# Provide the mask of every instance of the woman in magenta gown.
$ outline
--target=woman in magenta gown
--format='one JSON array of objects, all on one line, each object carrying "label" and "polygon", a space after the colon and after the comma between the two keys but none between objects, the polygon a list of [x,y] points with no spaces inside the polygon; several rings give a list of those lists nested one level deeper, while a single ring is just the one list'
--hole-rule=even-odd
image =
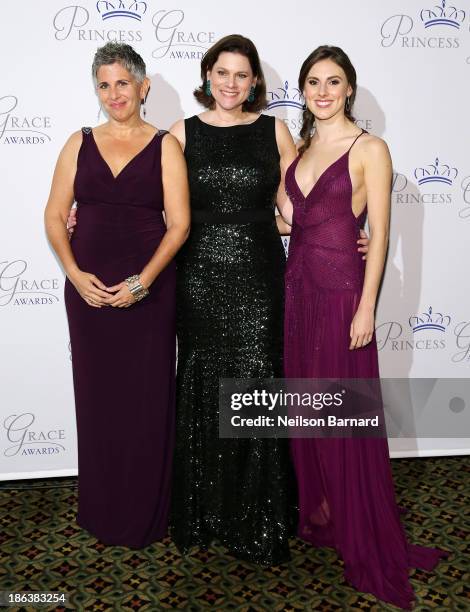
[{"label": "woman in magenta gown", "polygon": [[[374,311],[387,248],[390,202],[391,162],[386,144],[356,127],[350,110],[356,93],[356,73],[346,54],[340,48],[323,46],[317,49],[306,59],[300,71],[299,88],[304,94],[306,106],[298,156],[287,171],[285,180],[289,201],[282,209],[283,215],[292,220],[292,231],[286,275],[285,344],[285,375],[289,378],[379,378],[377,349],[374,334]],[[410,567],[432,569],[444,552],[408,544],[395,500],[387,440],[376,438],[330,438],[292,439],[291,448],[299,486],[299,537],[317,546],[334,547],[344,560],[344,576],[355,588],[406,609],[411,607],[414,595],[408,576]],[[367,213],[371,235],[367,265],[357,251],[356,242]]]},{"label": "woman in magenta gown", "polygon": [[[176,138],[141,120],[140,109],[149,87],[143,60],[129,45],[109,43],[97,51],[93,65],[93,74],[100,102],[110,120],[95,128],[84,128],[70,137],[59,156],[46,211],[46,225],[49,238],[66,272],[65,297],[71,342],[78,439],[78,523],[106,544],[142,548],[167,534],[174,432],[175,394],[175,294],[176,272],[173,258],[189,232],[189,201],[185,162]],[[74,198],[77,202],[79,222],[69,243],[65,221]]]}]

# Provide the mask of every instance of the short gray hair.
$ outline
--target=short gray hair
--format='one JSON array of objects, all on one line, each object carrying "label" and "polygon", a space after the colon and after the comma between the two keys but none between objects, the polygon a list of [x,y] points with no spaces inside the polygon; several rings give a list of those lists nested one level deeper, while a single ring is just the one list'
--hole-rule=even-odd
[{"label": "short gray hair", "polygon": [[146,76],[146,68],[145,63],[141,56],[129,45],[122,43],[112,41],[105,44],[97,50],[93,60],[92,69],[92,74],[95,84],[97,81],[97,73],[99,68],[104,65],[109,65],[117,62],[121,64],[128,72],[134,76],[138,83],[142,83]]}]

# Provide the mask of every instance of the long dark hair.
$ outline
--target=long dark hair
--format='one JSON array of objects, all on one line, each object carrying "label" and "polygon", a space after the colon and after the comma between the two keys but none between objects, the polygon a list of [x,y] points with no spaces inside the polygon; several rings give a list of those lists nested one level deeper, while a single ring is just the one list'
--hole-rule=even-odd
[{"label": "long dark hair", "polygon": [[[330,59],[344,70],[348,83],[352,89],[352,93],[349,99],[349,108],[345,107],[344,111],[345,115],[351,122],[355,121],[351,111],[356,96],[357,86],[357,78],[355,69],[346,53],[341,48],[334,46],[323,45],[318,47],[306,58],[301,67],[299,75],[298,84],[300,91],[303,91],[306,79],[312,66],[318,62],[325,59]],[[309,148],[312,136],[312,131],[314,126],[315,120],[313,113],[306,106],[303,115],[303,123],[300,132],[300,136],[303,140],[303,144],[299,149],[299,153],[302,154]]]},{"label": "long dark hair", "polygon": [[250,112],[258,112],[267,107],[266,92],[266,86],[265,79],[257,50],[254,44],[250,39],[237,34],[233,34],[225,37],[216,42],[204,55],[201,62],[201,74],[202,84],[193,91],[194,96],[198,102],[207,108],[213,109],[215,106],[215,101],[212,95],[207,95],[206,91],[207,81],[207,71],[211,71],[220,54],[224,52],[238,53],[244,56],[248,59],[253,74],[257,77],[257,81],[254,94],[254,100],[250,102],[247,99],[243,104],[243,111]]}]

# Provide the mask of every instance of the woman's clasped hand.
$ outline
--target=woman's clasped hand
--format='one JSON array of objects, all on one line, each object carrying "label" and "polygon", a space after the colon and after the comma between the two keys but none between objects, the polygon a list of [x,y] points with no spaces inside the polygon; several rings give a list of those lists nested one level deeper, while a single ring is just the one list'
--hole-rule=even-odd
[{"label": "woman's clasped hand", "polygon": [[111,287],[106,287],[102,281],[95,275],[91,273],[81,271],[77,271],[76,273],[70,276],[70,280],[79,294],[89,306],[96,308],[100,308],[104,306],[109,306],[122,308],[126,308],[134,304],[137,300],[131,292],[126,282],[124,281]]}]

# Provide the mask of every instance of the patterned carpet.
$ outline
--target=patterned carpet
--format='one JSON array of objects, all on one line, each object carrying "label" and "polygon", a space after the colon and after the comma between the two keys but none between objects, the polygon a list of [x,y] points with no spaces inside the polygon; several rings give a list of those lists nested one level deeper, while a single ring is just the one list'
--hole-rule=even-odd
[{"label": "patterned carpet", "polygon": [[[358,593],[348,586],[342,578],[342,564],[332,549],[313,549],[298,539],[291,542],[292,560],[290,564],[262,569],[226,556],[222,548],[216,547],[181,558],[170,539],[138,551],[117,547],[107,548],[74,524],[77,494],[75,477],[0,483],[0,590],[27,591],[35,590],[68,592],[70,603],[66,609],[101,611],[147,611],[177,609],[189,612],[203,610],[234,610],[242,612],[317,610],[324,612],[355,610],[398,610],[392,606],[380,603],[373,596]],[[431,543],[452,552],[449,559],[442,561],[435,572],[412,571],[411,578],[417,597],[416,611],[470,611],[470,457],[448,457],[428,459],[402,459],[392,461],[397,493],[401,505],[409,509],[404,525],[412,542]],[[16,607],[9,610],[35,610]],[[65,609],[50,607],[42,609]]]}]

